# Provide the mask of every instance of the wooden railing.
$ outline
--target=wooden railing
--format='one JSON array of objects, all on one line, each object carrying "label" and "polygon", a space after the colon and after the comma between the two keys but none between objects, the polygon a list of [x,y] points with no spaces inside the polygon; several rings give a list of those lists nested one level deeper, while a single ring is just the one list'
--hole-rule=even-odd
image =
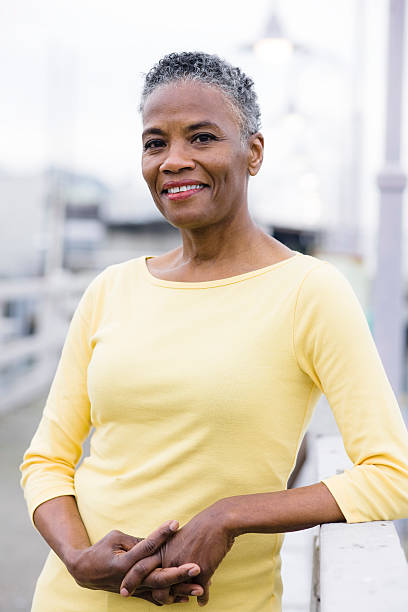
[{"label": "wooden railing", "polygon": [[[373,522],[349,524],[337,523],[320,525],[315,541],[311,612],[408,612],[408,565],[396,530],[392,521],[375,521]],[[317,469],[318,480],[343,471],[352,465],[344,449],[341,437],[336,435],[315,437],[313,447]]]},{"label": "wooden railing", "polygon": [[[30,402],[46,391],[52,378],[72,314],[82,292],[96,273],[75,275],[64,272],[47,278],[32,278],[0,281],[0,354],[0,413],[7,411]],[[23,336],[13,332],[12,323],[14,318],[5,316],[5,305],[20,304],[31,303],[32,334]]]}]

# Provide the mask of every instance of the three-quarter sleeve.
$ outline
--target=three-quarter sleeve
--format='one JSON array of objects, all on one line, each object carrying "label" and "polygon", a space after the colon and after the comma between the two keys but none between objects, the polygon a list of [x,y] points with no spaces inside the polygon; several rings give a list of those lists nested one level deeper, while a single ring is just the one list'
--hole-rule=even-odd
[{"label": "three-quarter sleeve", "polygon": [[320,262],[307,273],[299,289],[294,316],[294,348],[299,366],[326,396],[340,430],[347,453],[353,463],[353,467],[321,481],[328,487],[349,523],[377,520],[390,520],[408,517],[408,434],[396,399],[387,377],[361,306],[348,280],[329,262]]},{"label": "three-quarter sleeve", "polygon": [[52,498],[64,495],[75,495],[74,477],[75,467],[81,457],[82,445],[88,434],[91,426],[89,397],[87,391],[87,370],[92,354],[90,339],[95,311],[95,288],[99,281],[98,276],[89,286],[82,297],[75,311],[69,327],[55,375],[51,386],[39,426],[24,456],[23,462],[20,467],[22,474],[21,482],[31,518],[37,506]]}]

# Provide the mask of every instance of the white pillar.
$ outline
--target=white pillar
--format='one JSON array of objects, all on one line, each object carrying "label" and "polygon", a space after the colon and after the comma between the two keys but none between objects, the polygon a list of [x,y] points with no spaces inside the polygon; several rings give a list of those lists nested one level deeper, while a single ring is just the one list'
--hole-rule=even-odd
[{"label": "white pillar", "polygon": [[378,176],[378,184],[380,192],[380,206],[377,245],[377,266],[375,282],[373,311],[374,319],[374,337],[387,374],[394,391],[399,399],[402,389],[402,371],[404,356],[403,285],[402,270],[402,222],[403,192],[407,181],[400,164],[401,107],[402,95],[404,38],[405,0],[389,0],[389,11],[387,77],[386,112],[385,158],[384,165]]}]

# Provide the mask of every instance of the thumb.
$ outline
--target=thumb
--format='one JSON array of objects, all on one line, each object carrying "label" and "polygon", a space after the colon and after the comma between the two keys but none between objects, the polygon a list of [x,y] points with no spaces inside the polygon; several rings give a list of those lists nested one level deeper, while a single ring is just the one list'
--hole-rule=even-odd
[{"label": "thumb", "polygon": [[177,530],[180,524],[175,520],[168,521],[159,527],[144,539],[131,548],[128,552],[124,553],[128,562],[135,563],[144,558],[153,555]]}]

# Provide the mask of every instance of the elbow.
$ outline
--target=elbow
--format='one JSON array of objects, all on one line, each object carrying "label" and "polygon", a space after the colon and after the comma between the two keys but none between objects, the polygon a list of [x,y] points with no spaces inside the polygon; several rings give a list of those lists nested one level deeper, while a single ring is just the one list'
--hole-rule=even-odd
[{"label": "elbow", "polygon": [[389,465],[372,465],[368,477],[372,494],[371,510],[373,517],[371,520],[395,520],[408,518],[408,462]]}]

